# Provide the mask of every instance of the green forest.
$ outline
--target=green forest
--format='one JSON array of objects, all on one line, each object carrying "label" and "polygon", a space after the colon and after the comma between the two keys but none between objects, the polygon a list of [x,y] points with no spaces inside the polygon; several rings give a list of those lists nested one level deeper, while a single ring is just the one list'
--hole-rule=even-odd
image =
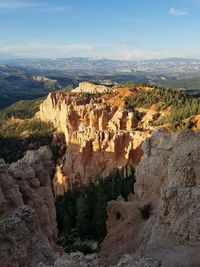
[{"label": "green forest", "polygon": [[[125,104],[126,108],[131,110],[136,111],[137,108],[141,107],[148,108],[154,104],[160,104],[160,111],[168,107],[172,107],[172,113],[168,116],[164,117],[157,122],[158,126],[166,123],[170,123],[173,129],[180,128],[184,128],[185,126],[183,123],[184,120],[190,117],[195,115],[200,114],[200,99],[195,98],[187,94],[181,90],[174,90],[162,88],[157,87],[152,90],[142,92],[138,94],[134,94],[130,96],[125,99]],[[191,125],[187,125],[188,129]]]},{"label": "green forest", "polygon": [[[32,118],[39,109],[39,106],[42,100],[41,98],[36,100],[26,100],[20,101],[0,111],[0,158],[3,158],[6,162],[10,163],[18,160],[23,157],[25,151],[32,149],[37,149],[41,146],[46,145],[50,145],[53,137],[53,133],[55,130],[52,124],[47,122],[43,122],[37,119]],[[12,117],[16,118],[17,120],[11,120]],[[17,119],[23,119],[22,121]]]},{"label": "green forest", "polygon": [[173,89],[177,89],[182,88],[186,90],[186,92],[196,97],[200,97],[200,77],[192,77],[190,78],[184,78],[171,80],[161,81],[157,82],[158,85],[166,88]]},{"label": "green forest", "polygon": [[100,177],[97,181],[86,186],[75,188],[72,190],[67,192],[62,196],[57,197],[56,201],[57,219],[58,226],[60,237],[60,242],[63,246],[66,252],[69,252],[75,250],[79,250],[85,253],[92,252],[92,248],[87,245],[89,244],[82,244],[80,240],[94,240],[100,243],[106,235],[106,222],[107,218],[106,207],[108,201],[115,200],[121,195],[126,200],[131,192],[133,192],[133,187],[135,180],[135,174],[134,169],[130,164],[120,169],[115,169],[105,178]]},{"label": "green forest", "polygon": [[0,121],[9,119],[10,118],[13,116],[17,118],[23,119],[27,119],[32,118],[35,114],[35,113],[39,111],[39,107],[42,102],[45,99],[43,98],[38,98],[40,99],[30,100],[21,100],[13,104],[8,107],[1,110],[0,111]]}]

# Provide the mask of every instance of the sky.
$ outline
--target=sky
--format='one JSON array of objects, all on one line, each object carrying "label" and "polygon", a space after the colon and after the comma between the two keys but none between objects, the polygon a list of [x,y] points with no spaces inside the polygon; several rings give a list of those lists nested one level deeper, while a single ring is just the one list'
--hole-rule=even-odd
[{"label": "sky", "polygon": [[200,58],[200,0],[0,0],[0,58],[43,58],[86,57],[131,60],[139,60],[156,58],[185,57]]}]

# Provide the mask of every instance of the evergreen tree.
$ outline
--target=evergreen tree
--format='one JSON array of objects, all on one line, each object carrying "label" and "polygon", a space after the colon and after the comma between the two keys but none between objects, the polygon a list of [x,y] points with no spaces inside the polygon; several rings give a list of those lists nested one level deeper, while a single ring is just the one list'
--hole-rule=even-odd
[{"label": "evergreen tree", "polygon": [[81,237],[87,236],[88,224],[89,220],[88,222],[87,210],[88,210],[86,199],[84,195],[81,195],[77,200],[76,211],[77,209],[76,223],[76,227],[78,232]]},{"label": "evergreen tree", "polygon": [[101,178],[95,182],[81,188],[76,188],[71,191],[65,193],[64,196],[61,196],[56,199],[57,219],[59,231],[62,237],[64,234],[66,242],[68,242],[68,235],[72,233],[77,229],[78,235],[82,238],[91,238],[100,241],[105,237],[106,233],[106,222],[107,218],[106,207],[108,201],[115,200],[121,194],[125,200],[128,196],[133,190],[133,184],[135,180],[134,172],[134,168],[130,166],[127,166],[119,170],[115,168],[105,179]]},{"label": "evergreen tree", "polygon": [[71,227],[71,218],[70,214],[69,214],[66,212],[64,212],[63,221],[62,228],[62,232],[64,235],[68,235],[70,233]]},{"label": "evergreen tree", "polygon": [[105,195],[103,191],[103,187],[98,186],[96,190],[95,199],[96,197],[94,213],[93,218],[93,222],[95,226],[95,238],[98,240],[102,239],[106,234],[106,224],[105,224],[107,216],[106,211],[106,200]]}]

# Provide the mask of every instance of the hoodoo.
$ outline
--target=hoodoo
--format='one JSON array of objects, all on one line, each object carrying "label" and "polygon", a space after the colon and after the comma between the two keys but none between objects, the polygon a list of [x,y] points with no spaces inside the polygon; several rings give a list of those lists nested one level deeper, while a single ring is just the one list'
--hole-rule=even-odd
[{"label": "hoodoo", "polygon": [[[154,128],[151,125],[154,120],[157,119],[156,111],[149,110],[140,114],[124,108],[124,98],[132,93],[132,89],[114,89],[105,93],[105,91],[96,97],[92,94],[85,93],[81,93],[75,89],[74,92],[66,93],[51,93],[48,97],[41,105],[38,115],[41,120],[52,122],[58,130],[64,133],[66,138],[67,148],[66,154],[63,158],[62,163],[55,175],[54,184],[54,188],[56,195],[62,194],[67,188],[71,188],[75,185],[84,185],[95,180],[98,175],[107,176],[112,169],[121,167],[130,162],[136,165],[138,164],[142,155],[141,145],[145,138],[149,136]],[[96,90],[100,92],[102,88],[95,85]],[[80,87],[85,89],[85,85],[80,85]],[[93,87],[88,86],[93,90]]]}]

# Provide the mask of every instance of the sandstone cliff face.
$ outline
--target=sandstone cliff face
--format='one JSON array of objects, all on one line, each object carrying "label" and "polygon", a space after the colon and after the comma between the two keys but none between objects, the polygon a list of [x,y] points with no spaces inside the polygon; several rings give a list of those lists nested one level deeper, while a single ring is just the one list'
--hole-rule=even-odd
[{"label": "sandstone cliff face", "polygon": [[0,267],[35,267],[41,262],[48,264],[53,263],[56,254],[53,248],[57,237],[56,216],[50,176],[53,166],[51,162],[52,152],[46,147],[42,147],[38,150],[32,151],[28,151],[23,159],[9,165],[7,165],[1,158],[0,163]]},{"label": "sandstone cliff face", "polygon": [[[109,217],[107,225],[108,231],[107,236],[102,245],[101,262],[106,266],[113,262],[117,262],[121,256],[127,253],[132,254],[126,257],[125,261],[128,264],[123,266],[144,266],[179,267],[200,266],[200,237],[199,235],[200,227],[199,223],[200,217],[199,207],[200,203],[200,132],[195,132],[166,133],[162,130],[158,130],[143,144],[144,155],[137,169],[136,178],[136,183],[134,187],[135,195],[130,196],[128,203],[120,198],[116,201],[110,202],[108,206],[108,213]],[[149,258],[152,263],[147,264]]]},{"label": "sandstone cliff face", "polygon": [[152,129],[147,127],[146,130],[138,130],[138,118],[133,112],[129,111],[115,105],[111,104],[102,97],[91,100],[73,92],[74,93],[51,93],[45,101],[41,105],[39,115],[40,119],[47,121],[51,121],[57,129],[65,134],[67,145],[66,155],[61,165],[57,170],[54,181],[54,189],[57,194],[61,194],[69,188],[75,185],[79,185],[86,184],[96,179],[99,174],[106,177],[113,168],[122,167],[129,161],[135,164],[139,162],[143,152],[140,148],[142,141],[151,134]]},{"label": "sandstone cliff face", "polygon": [[99,94],[103,93],[107,93],[107,92],[111,91],[111,88],[103,85],[98,85],[88,82],[84,82],[80,83],[78,87],[72,90],[72,92],[79,93],[86,93],[95,94],[99,93]]}]

